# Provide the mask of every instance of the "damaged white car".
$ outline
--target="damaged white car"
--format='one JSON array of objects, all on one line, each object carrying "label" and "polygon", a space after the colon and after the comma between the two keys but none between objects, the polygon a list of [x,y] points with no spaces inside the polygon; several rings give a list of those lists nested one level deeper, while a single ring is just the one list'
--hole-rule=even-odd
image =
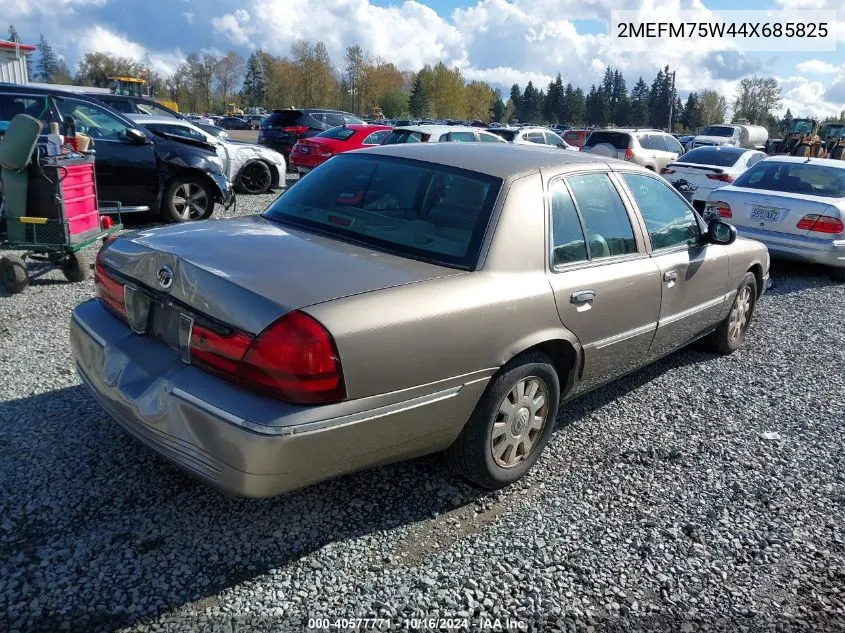
[{"label": "damaged white car", "polygon": [[261,194],[285,184],[286,163],[283,155],[269,148],[254,144],[216,137],[186,120],[161,116],[129,114],[129,118],[152,133],[174,140],[204,145],[217,152],[223,163],[225,173],[238,191],[249,194]]}]

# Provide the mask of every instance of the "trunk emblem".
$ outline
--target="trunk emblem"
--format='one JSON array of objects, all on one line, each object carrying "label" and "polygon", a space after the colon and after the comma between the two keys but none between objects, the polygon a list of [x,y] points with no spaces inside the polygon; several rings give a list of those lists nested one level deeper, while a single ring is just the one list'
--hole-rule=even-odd
[{"label": "trunk emblem", "polygon": [[172,286],[174,273],[172,269],[169,266],[165,265],[158,270],[157,274],[157,278],[160,286],[164,289],[168,289]]}]

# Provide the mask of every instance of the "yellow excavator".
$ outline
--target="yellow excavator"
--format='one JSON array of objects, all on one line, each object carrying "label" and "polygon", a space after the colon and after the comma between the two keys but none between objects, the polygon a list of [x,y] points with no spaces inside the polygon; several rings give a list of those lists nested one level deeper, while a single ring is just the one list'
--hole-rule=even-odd
[{"label": "yellow excavator", "polygon": [[149,91],[146,80],[142,78],[123,76],[108,77],[109,83],[109,89],[112,94],[140,97],[147,97],[152,98],[166,107],[178,113],[178,104],[174,101],[157,97],[151,97]]}]

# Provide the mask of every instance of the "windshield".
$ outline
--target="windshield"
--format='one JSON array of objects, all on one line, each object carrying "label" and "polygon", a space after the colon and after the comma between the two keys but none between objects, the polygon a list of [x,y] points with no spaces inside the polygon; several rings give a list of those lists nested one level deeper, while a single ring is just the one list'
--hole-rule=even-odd
[{"label": "windshield", "polygon": [[735,129],[729,126],[707,126],[701,131],[701,135],[705,136],[733,137]]},{"label": "windshield", "polygon": [[677,162],[724,167],[732,167],[737,161],[747,150],[742,148],[724,147],[700,147],[692,150],[684,154]]},{"label": "windshield", "polygon": [[804,194],[835,198],[845,198],[845,169],[804,162],[800,163],[773,161],[761,161],[740,176],[733,184],[734,186],[755,189],[762,189],[787,193]]},{"label": "windshield", "polygon": [[376,155],[359,155],[341,154],[323,164],[277,199],[264,214],[267,218],[356,242],[403,256],[470,270],[475,266],[485,231],[502,181],[484,174],[423,162]]},{"label": "windshield", "polygon": [[316,137],[340,140],[347,140],[355,134],[354,130],[342,126],[338,126],[317,134]]},{"label": "windshield", "polygon": [[807,134],[813,131],[813,125],[811,121],[805,120],[795,120],[791,126],[790,129],[792,133],[796,133]]}]

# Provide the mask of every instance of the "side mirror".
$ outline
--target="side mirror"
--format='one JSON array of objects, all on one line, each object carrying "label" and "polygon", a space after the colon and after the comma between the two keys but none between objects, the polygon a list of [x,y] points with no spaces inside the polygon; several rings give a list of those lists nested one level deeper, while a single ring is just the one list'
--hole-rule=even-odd
[{"label": "side mirror", "polygon": [[136,144],[144,144],[149,142],[148,136],[141,131],[135,128],[127,128],[126,133],[126,137],[132,142]]},{"label": "side mirror", "polygon": [[718,220],[709,222],[707,236],[710,243],[722,245],[730,245],[737,239],[737,231],[734,226],[725,222]]}]

